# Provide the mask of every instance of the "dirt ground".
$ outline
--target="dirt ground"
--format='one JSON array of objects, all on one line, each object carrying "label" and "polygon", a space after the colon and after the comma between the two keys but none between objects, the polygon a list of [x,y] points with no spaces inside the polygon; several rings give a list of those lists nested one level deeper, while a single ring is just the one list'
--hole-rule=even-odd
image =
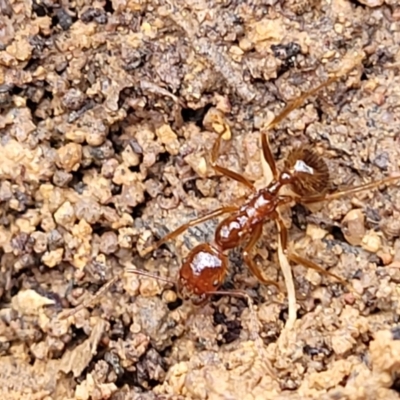
[{"label": "dirt ground", "polygon": [[[281,162],[293,147],[308,142],[326,158],[331,172],[332,188],[359,184],[387,176],[400,168],[400,8],[396,0],[96,0],[0,0],[0,253],[0,394],[3,399],[233,399],[399,399],[400,386],[400,192],[395,184],[326,203],[312,210],[299,205],[286,213],[292,246],[297,252],[348,281],[352,289],[316,272],[293,264],[298,307],[295,329],[284,329],[289,311],[285,287],[276,254],[277,234],[274,224],[267,221],[254,258],[266,277],[278,281],[281,290],[260,285],[243,263],[240,248],[229,252],[230,268],[223,290],[245,289],[254,301],[253,309],[244,298],[225,295],[214,296],[201,308],[180,300],[172,284],[124,272],[128,268],[136,268],[175,281],[182,259],[195,244],[212,240],[216,219],[197,226],[147,256],[144,247],[184,223],[224,204],[241,204],[249,193],[242,185],[213,172],[208,155],[218,134],[211,115],[217,115],[232,133],[221,150],[220,163],[261,184],[264,180],[259,143],[260,132],[287,102],[327,79],[330,73],[354,62],[354,69],[294,111],[269,135],[275,158]],[[87,302],[114,277],[115,281],[97,302]],[[79,311],[63,320],[59,315],[87,301]]]}]

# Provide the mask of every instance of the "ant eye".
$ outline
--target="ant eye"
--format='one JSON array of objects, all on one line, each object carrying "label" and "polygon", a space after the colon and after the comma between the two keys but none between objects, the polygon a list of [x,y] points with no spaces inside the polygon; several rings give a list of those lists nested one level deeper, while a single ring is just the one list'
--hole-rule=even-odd
[{"label": "ant eye", "polygon": [[213,282],[213,286],[218,286],[219,282],[218,280],[214,280]]}]

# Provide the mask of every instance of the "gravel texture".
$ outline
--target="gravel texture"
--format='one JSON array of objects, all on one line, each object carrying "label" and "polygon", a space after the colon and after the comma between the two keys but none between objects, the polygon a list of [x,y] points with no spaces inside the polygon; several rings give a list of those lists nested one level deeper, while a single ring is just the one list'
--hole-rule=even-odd
[{"label": "gravel texture", "polygon": [[[254,301],[251,308],[245,298],[217,295],[200,308],[179,300],[172,284],[123,271],[135,268],[175,281],[182,258],[197,244],[211,240],[217,221],[213,220],[197,226],[147,256],[145,246],[189,220],[225,204],[241,204],[249,194],[245,187],[213,172],[209,157],[219,126],[229,126],[219,162],[261,185],[264,180],[259,144],[260,131],[287,102],[327,79],[329,73],[353,64],[355,68],[288,116],[270,135],[273,152],[280,165],[293,146],[309,143],[327,159],[334,187],[361,184],[400,171],[400,9],[397,0],[231,0],[74,0],[0,0],[0,379],[0,393],[3,399],[144,399],[241,399],[398,400],[400,365],[400,192],[396,184],[325,203],[311,210],[300,205],[285,213],[294,250],[348,281],[352,291],[327,277],[301,266],[293,266],[299,317],[293,329],[284,329],[288,308],[285,287],[277,258],[277,235],[273,222],[267,221],[254,258],[266,276],[279,282],[281,289],[259,285],[243,263],[240,248],[229,252],[230,270],[223,290],[245,289]],[[103,296],[95,301],[89,301],[103,287]]]}]

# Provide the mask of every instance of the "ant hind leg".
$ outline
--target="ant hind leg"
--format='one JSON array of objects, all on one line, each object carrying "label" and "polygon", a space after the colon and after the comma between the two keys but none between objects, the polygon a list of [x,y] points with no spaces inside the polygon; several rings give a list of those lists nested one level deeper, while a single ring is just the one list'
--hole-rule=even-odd
[{"label": "ant hind leg", "polygon": [[396,181],[400,180],[400,175],[398,174],[396,175],[390,176],[377,181],[375,181],[357,186],[352,187],[345,189],[339,190],[330,194],[316,195],[306,196],[298,198],[297,201],[303,204],[310,204],[319,202],[324,201],[336,199],[349,195],[368,190],[371,190],[376,188],[383,184],[387,184]]}]

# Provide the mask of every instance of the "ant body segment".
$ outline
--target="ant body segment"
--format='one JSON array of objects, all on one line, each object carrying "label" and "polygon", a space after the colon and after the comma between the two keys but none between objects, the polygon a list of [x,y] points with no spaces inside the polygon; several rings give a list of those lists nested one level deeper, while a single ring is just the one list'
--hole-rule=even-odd
[{"label": "ant body segment", "polygon": [[[217,160],[221,142],[221,134],[219,134],[211,153],[211,164],[215,171],[245,185],[252,192],[249,198],[242,206],[225,206],[184,224],[146,249],[145,253],[151,252],[166,242],[175,238],[190,227],[225,214],[230,214],[218,224],[213,242],[200,244],[191,250],[180,267],[177,289],[182,298],[191,298],[194,303],[198,304],[204,301],[209,295],[226,293],[219,290],[227,274],[228,264],[227,251],[244,244],[243,257],[246,264],[257,279],[263,284],[277,286],[276,282],[265,279],[253,260],[251,254],[254,247],[261,235],[264,222],[268,220],[275,220],[278,226],[280,242],[287,259],[335,278],[345,285],[345,281],[314,263],[288,251],[288,232],[279,213],[279,207],[295,203],[310,204],[333,199],[378,187],[383,184],[400,179],[399,175],[391,176],[369,183],[328,194],[329,171],[324,159],[309,146],[303,146],[293,150],[285,161],[283,171],[278,171],[265,131],[261,135],[262,155],[272,171],[273,179],[267,186],[259,190],[244,176],[218,165]],[[292,111],[299,107],[306,99],[338,79],[343,74],[337,74],[311,91],[305,93],[286,106],[269,124],[266,131],[275,127]],[[280,190],[285,186],[289,186],[293,195],[281,195]],[[140,275],[149,275],[137,270],[133,270]]]}]

